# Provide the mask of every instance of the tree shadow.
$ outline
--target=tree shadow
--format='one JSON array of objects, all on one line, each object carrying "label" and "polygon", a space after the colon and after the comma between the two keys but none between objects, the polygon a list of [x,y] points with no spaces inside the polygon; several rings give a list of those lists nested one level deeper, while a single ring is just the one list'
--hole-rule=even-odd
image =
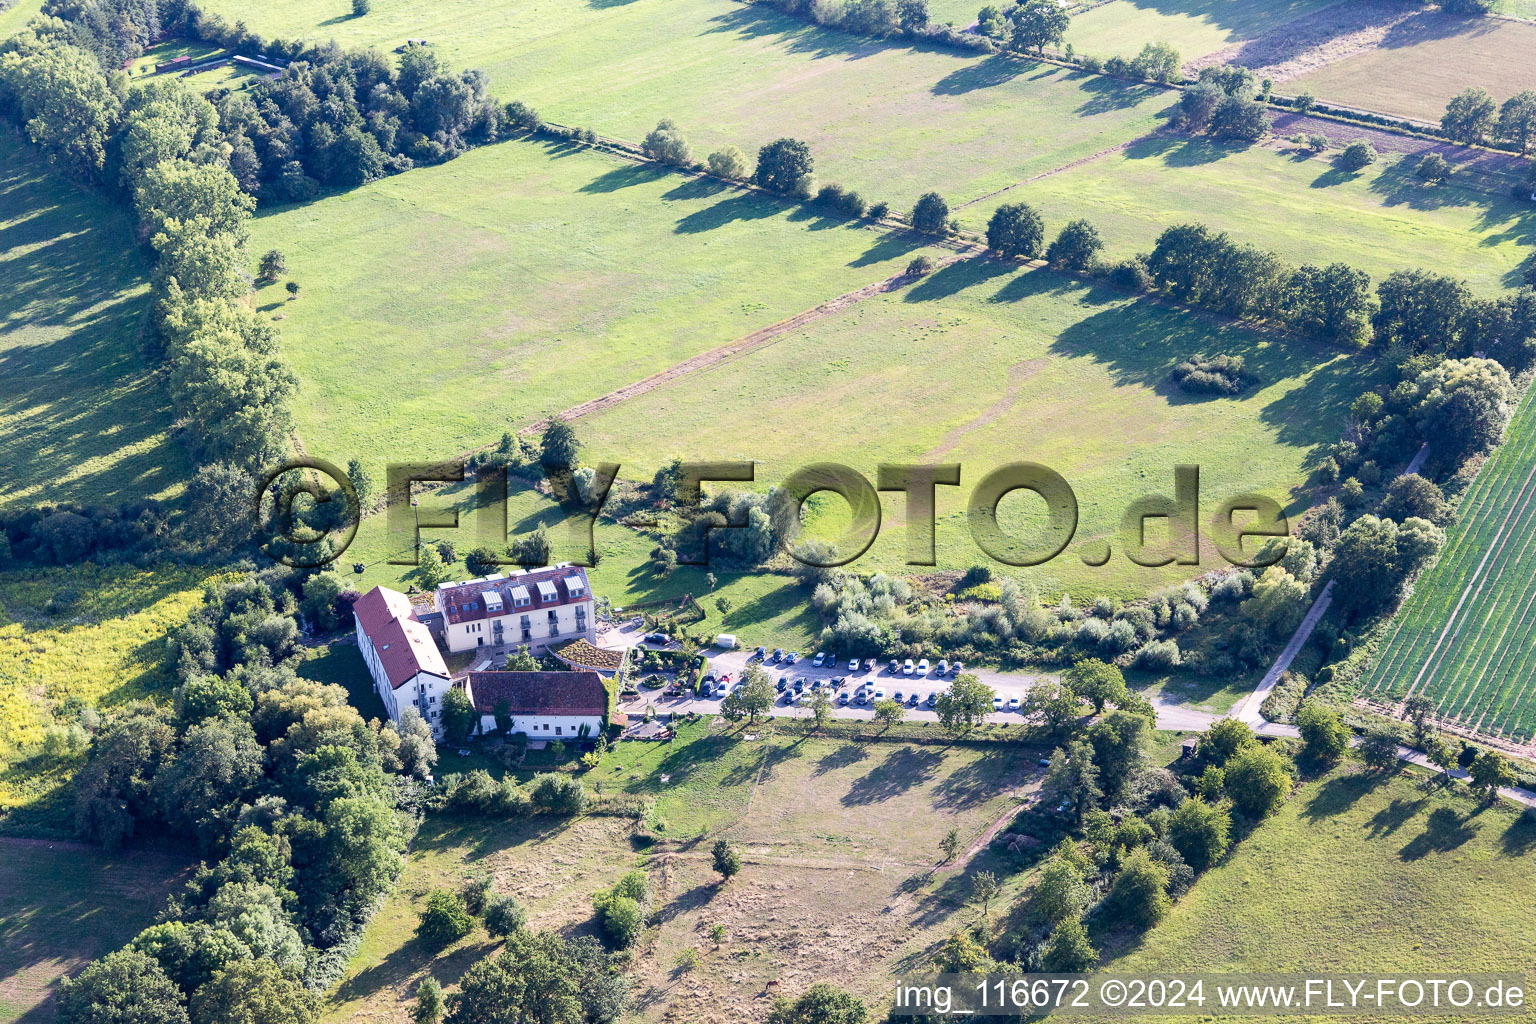
[{"label": "tree shadow", "polygon": [[700,233],[713,230],[740,221],[760,220],[772,217],[782,212],[782,208],[774,202],[754,193],[739,193],[682,217],[674,228],[676,234]]},{"label": "tree shadow", "polygon": [[867,759],[869,755],[864,746],[850,741],[843,743],[819,759],[813,774],[819,776],[857,764]]},{"label": "tree shadow", "polygon": [[1038,751],[1024,751],[1012,744],[988,746],[980,757],[958,768],[942,780],[935,789],[935,802],[941,807],[957,810],[964,810],[986,802],[1004,789],[1020,780],[1014,776],[1026,755],[1040,756]]},{"label": "tree shadow", "polygon": [[1039,65],[1031,65],[1017,59],[996,54],[954,70],[937,81],[930,90],[934,95],[961,95],[973,91],[1005,84],[1017,78],[1026,71]]},{"label": "tree shadow", "polygon": [[608,170],[578,190],[584,193],[611,193],[626,188],[655,181],[669,176],[670,172],[652,164],[627,164]]},{"label": "tree shadow", "polygon": [[1089,97],[1077,107],[1076,113],[1085,117],[1127,109],[1137,106],[1149,97],[1163,91],[1160,87],[1142,84],[1131,83],[1111,76],[1083,74],[1071,76],[1078,80],[1078,88]]},{"label": "tree shadow", "polygon": [[1301,810],[1301,815],[1311,823],[1336,817],[1349,809],[1372,788],[1363,776],[1356,774],[1342,774],[1332,777],[1314,788]]},{"label": "tree shadow", "polygon": [[1441,806],[1432,811],[1427,818],[1425,830],[1401,849],[1399,856],[1403,861],[1415,861],[1435,853],[1446,853],[1456,849],[1477,836],[1480,827],[1473,825],[1470,818],[1464,818],[1451,807]]},{"label": "tree shadow", "polygon": [[891,230],[883,232],[867,250],[847,265],[854,267],[864,267],[889,261],[911,253],[929,244],[929,240],[918,233],[904,230]]},{"label": "tree shadow", "polygon": [[967,288],[975,286],[997,277],[1013,273],[1019,268],[1003,261],[984,258],[970,258],[953,262],[929,274],[908,290],[902,300],[909,303],[933,301],[950,297]]},{"label": "tree shadow", "polygon": [[1425,802],[1423,798],[1409,800],[1395,798],[1385,807],[1380,809],[1367,823],[1369,837],[1374,840],[1387,836],[1395,832],[1420,812]]},{"label": "tree shadow", "polygon": [[889,753],[885,759],[856,782],[840,800],[847,807],[881,802],[900,795],[930,779],[943,760],[943,754],[929,749],[910,747],[899,747]]},{"label": "tree shadow", "polygon": [[1501,850],[1507,856],[1524,856],[1536,848],[1536,818],[1532,810],[1528,809],[1516,817],[1501,837]]},{"label": "tree shadow", "polygon": [[[716,178],[698,176],[686,178],[675,187],[662,194],[664,200],[687,201],[711,198],[727,191],[733,191],[732,186]],[[627,3],[635,0],[626,0]]]}]

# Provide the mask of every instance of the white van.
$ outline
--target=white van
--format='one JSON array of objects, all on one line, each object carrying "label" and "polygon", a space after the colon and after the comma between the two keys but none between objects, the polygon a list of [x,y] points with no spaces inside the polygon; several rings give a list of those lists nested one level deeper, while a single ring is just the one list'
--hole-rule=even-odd
[{"label": "white van", "polygon": [[725,650],[734,650],[739,646],[738,641],[735,635],[726,633],[720,633],[715,638],[715,646]]}]

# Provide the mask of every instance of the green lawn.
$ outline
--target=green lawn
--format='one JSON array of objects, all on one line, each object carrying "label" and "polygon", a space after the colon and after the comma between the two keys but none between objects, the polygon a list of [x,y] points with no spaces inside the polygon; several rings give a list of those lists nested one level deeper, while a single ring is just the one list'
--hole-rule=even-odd
[{"label": "green lawn", "polygon": [[1271,29],[1330,5],[1337,0],[1111,0],[1075,15],[1064,41],[1073,45],[1078,53],[1107,57],[1111,55],[1134,56],[1147,42],[1165,42],[1172,45],[1186,62],[1231,45],[1253,39]]},{"label": "green lawn", "polygon": [[307,451],[340,462],[360,456],[381,480],[387,458],[445,459],[497,440],[502,433],[634,381],[843,293],[899,272],[923,243],[819,217],[755,194],[744,194],[587,150],[565,151],[521,140],[479,150],[441,167],[419,169],[325,201],[269,214],[257,220],[250,252],[280,247],[303,293],[289,302],[279,283],[257,293],[261,310],[281,321],[285,350],[303,382],[293,411]]},{"label": "green lawn", "polygon": [[816,157],[818,177],[856,187],[867,197],[906,209],[925,191],[936,188],[955,202],[981,195],[1148,131],[1171,99],[1163,92],[1018,60],[983,60],[946,49],[922,49],[817,29],[764,6],[725,0],[637,0],[621,4],[566,0],[530,0],[513,10],[497,0],[464,0],[451,4],[422,4],[404,0],[376,0],[369,16],[351,19],[345,0],[214,0],[206,6],[263,33],[393,48],[409,38],[427,39],[451,66],[485,69],[498,97],[528,101],[550,120],[637,142],[663,117],[674,118],[700,157],[728,142],[753,155],[760,146],[786,134],[808,140]]},{"label": "green lawn", "polygon": [[115,950],[152,922],[171,892],[180,887],[190,873],[185,860],[145,850],[108,853],[84,845],[0,838],[0,1024],[50,1024],[55,1018],[52,1001],[53,986],[60,977],[78,972],[92,959]]},{"label": "green lawn", "polygon": [[[1105,965],[1119,974],[1194,972],[1233,973],[1292,972],[1389,973],[1402,976],[1527,971],[1536,949],[1536,934],[1525,924],[1536,823],[1504,807],[1481,809],[1467,798],[1428,792],[1409,777],[1387,781],[1345,771],[1307,785],[1179,900],[1166,920],[1146,934],[1139,946]],[[1345,1015],[1330,1020],[1365,1019]]]},{"label": "green lawn", "polygon": [[148,298],[147,267],[133,238],[129,214],[102,194],[86,191],[51,173],[39,154],[8,132],[0,139],[0,467],[0,505],[48,500],[105,503],[172,496],[190,473],[185,451],[171,439],[169,400],[143,354]]},{"label": "green lawn", "polygon": [[[1118,555],[1100,569],[1083,565],[1076,545],[1098,539],[1118,544],[1119,519],[1134,497],[1172,491],[1175,464],[1199,464],[1205,517],[1226,497],[1255,490],[1287,503],[1304,478],[1314,446],[1334,436],[1347,404],[1369,381],[1369,364],[1314,346],[1272,343],[1254,333],[1041,270],[1021,272],[988,262],[954,265],[898,293],[872,299],[783,338],[777,344],[662,388],[578,423],[590,452],[623,464],[639,479],[670,456],[757,461],[757,487],[771,486],[799,466],[818,461],[843,461],[873,479],[879,462],[960,462],[963,486],[939,489],[937,543],[940,567],[959,569],[984,559],[965,526],[965,496],[982,475],[1011,460],[1040,461],[1065,476],[1078,495],[1080,519],[1075,546],[1055,561],[1019,573],[1031,576],[1048,597],[1066,587],[1081,599],[1104,593],[1126,598],[1190,569],[1147,570]],[[1242,353],[1263,383],[1238,399],[1196,399],[1171,386],[1167,375],[1175,363],[1195,351]],[[890,494],[879,538],[858,567],[902,570],[904,560],[903,498]],[[1031,507],[1017,495],[1002,505],[1004,523],[1022,528]]]},{"label": "green lawn", "polygon": [[[962,219],[980,227],[999,202],[1024,201],[1039,207],[1052,234],[1067,220],[1084,216],[1100,230],[1112,257],[1149,251],[1159,233],[1170,224],[1199,222],[1231,233],[1235,239],[1268,247],[1293,263],[1346,261],[1379,280],[1394,270],[1427,267],[1464,278],[1480,293],[1520,285],[1517,268],[1536,242],[1536,206],[1512,199],[1505,184],[1478,181],[1478,188],[1452,183],[1430,187],[1411,173],[1411,158],[1386,158],[1357,175],[1337,171],[1328,157],[1306,159],[1296,154],[1170,135],[1147,139],[1081,167],[1037,181],[961,211]],[[1347,128],[1332,136],[1337,143],[1350,138]]]}]

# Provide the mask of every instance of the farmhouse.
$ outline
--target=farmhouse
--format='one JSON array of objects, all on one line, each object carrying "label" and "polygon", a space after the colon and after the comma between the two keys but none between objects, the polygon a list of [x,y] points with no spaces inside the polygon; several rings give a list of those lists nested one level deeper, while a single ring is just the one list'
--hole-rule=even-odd
[{"label": "farmhouse", "polygon": [[356,602],[353,609],[358,646],[391,719],[397,721],[406,707],[414,706],[431,726],[435,737],[441,734],[441,700],[452,684],[444,659],[427,627],[417,620],[409,600],[402,593],[382,587],[375,587]]},{"label": "farmhouse", "polygon": [[[592,671],[542,672],[487,671],[469,673],[465,687],[472,704],[481,715],[481,732],[491,732],[503,726],[508,733],[524,733],[532,740],[595,738],[602,734],[608,705],[608,694],[599,675]],[[506,721],[499,724],[498,715]]]},{"label": "farmhouse", "polygon": [[499,574],[465,582],[440,584],[434,595],[434,607],[443,617],[443,638],[450,652],[460,652],[486,646],[526,645],[532,650],[541,650],[554,642],[581,639],[595,643],[594,601],[584,568],[563,563],[553,567]]}]

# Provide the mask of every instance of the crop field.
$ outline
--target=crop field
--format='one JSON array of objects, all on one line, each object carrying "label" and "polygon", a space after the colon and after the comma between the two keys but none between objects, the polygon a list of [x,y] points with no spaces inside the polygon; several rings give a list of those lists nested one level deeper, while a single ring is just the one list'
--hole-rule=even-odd
[{"label": "crop field", "polygon": [[499,98],[528,101],[546,119],[637,142],[664,116],[674,119],[699,156],[728,143],[750,155],[771,140],[790,135],[810,143],[821,182],[838,181],[904,211],[924,192],[936,189],[955,203],[980,196],[1145,133],[1173,100],[1164,90],[1127,84],[1024,60],[982,59],[948,50],[924,49],[818,29],[766,7],[729,0],[636,0],[623,4],[590,4],[583,0],[541,0],[515,8],[495,0],[429,6],[404,0],[377,0],[366,18],[325,17],[341,0],[322,5],[303,0],[217,0],[208,7],[266,33],[394,48],[409,38],[427,38],[450,66],[483,68]]},{"label": "crop field", "polygon": [[1420,577],[1413,593],[1400,612],[1362,685],[1367,696],[1399,700],[1420,692],[1434,699],[1440,716],[1486,734],[1525,743],[1536,733],[1536,695],[1531,688],[1536,646],[1536,557],[1530,538],[1536,526],[1536,464],[1532,460],[1533,437],[1536,433],[1536,404],[1526,400],[1512,424],[1506,440],[1485,465],[1460,506],[1460,516],[1437,563]]},{"label": "crop field", "polygon": [[[1481,808],[1468,798],[1428,792],[1410,776],[1387,780],[1346,770],[1305,786],[1175,904],[1170,914],[1132,950],[1106,962],[1103,969],[1119,974],[1308,972],[1348,966],[1350,971],[1411,974],[1454,968],[1459,972],[1522,972],[1536,951],[1536,937],[1521,919],[1530,883],[1527,855],[1536,841],[1536,824],[1505,807]],[[1379,1019],[1346,1015],[1328,1017],[1340,1021]],[[1398,1019],[1421,1021],[1447,1018],[1419,1016]]]},{"label": "crop field", "polygon": [[[54,721],[53,710],[71,697],[104,710],[136,698],[168,693],[174,679],[163,658],[165,633],[183,622],[200,600],[207,571],[183,570],[91,569],[0,572],[0,830],[69,835],[72,830],[67,803],[67,784],[78,764],[74,758],[49,758],[36,750],[46,726]],[[49,608],[62,592],[73,592],[78,600],[68,611]]]},{"label": "crop field", "polygon": [[[447,986],[472,962],[494,951],[496,942],[480,930],[435,955],[412,938],[417,909],[431,887],[456,887],[472,873],[486,872],[528,907],[531,927],[583,934],[591,929],[590,894],[634,866],[645,866],[651,876],[658,922],[642,937],[634,973],[638,1020],[729,1022],[760,1016],[765,982],[776,977],[792,992],[827,978],[880,1003],[894,974],[927,957],[957,924],[980,915],[965,904],[970,875],[993,866],[985,853],[961,869],[934,870],[939,837],[954,826],[968,845],[1010,808],[1032,779],[1035,750],[1004,744],[970,748],[772,736],[770,726],[685,725],[672,744],[627,744],[609,752],[585,783],[656,797],[650,828],[662,838],[648,849],[630,843],[635,821],[591,816],[560,824],[537,818],[502,822],[431,819],[413,847],[401,887],[370,925],[350,971],[330,1000],[328,1018],[406,1022],[416,984],[429,971]],[[705,833],[729,837],[743,851],[743,872],[723,886],[710,869],[708,846],[690,840]],[[697,967],[680,973],[674,965],[678,954],[691,946],[699,954]],[[1004,901],[1015,893],[1024,876],[1009,878]],[[714,923],[726,930],[718,945],[707,934]],[[449,756],[438,772],[453,770]]]},{"label": "crop field", "polygon": [[185,860],[156,852],[139,850],[110,853],[81,844],[0,838],[0,1024],[47,1024],[53,1020],[52,987],[61,976],[77,973],[93,958],[115,950],[152,922],[168,896],[191,875]]},{"label": "crop field", "polygon": [[133,238],[129,216],[105,197],[65,182],[9,131],[0,138],[0,467],[0,505],[47,500],[109,504],[127,500],[168,497],[178,491],[190,471],[184,450],[171,440],[169,401],[141,350],[148,295],[147,269]]},{"label": "crop field", "polygon": [[1502,18],[1462,18],[1425,17],[1412,19],[1377,47],[1368,49],[1284,83],[1285,91],[1311,91],[1318,99],[1437,123],[1448,100],[1467,87],[1478,86],[1489,90],[1500,103],[1521,90],[1536,88],[1536,25]]},{"label": "crop field", "polygon": [[1171,0],[1112,0],[1075,14],[1064,42],[1072,44],[1077,52],[1104,57],[1113,55],[1134,56],[1146,42],[1165,42],[1172,45],[1186,62],[1231,45],[1251,40],[1274,28],[1329,5],[1336,0]]},{"label": "crop field", "polygon": [[[1504,180],[1472,171],[1430,187],[1412,173],[1412,157],[1388,155],[1358,174],[1342,172],[1327,155],[1309,158],[1293,149],[1284,153],[1168,134],[1140,140],[1125,150],[1026,185],[960,211],[961,219],[981,228],[999,203],[1024,201],[1039,208],[1049,227],[1083,216],[1099,228],[1111,257],[1149,251],[1159,233],[1170,224],[1198,222],[1231,233],[1236,239],[1270,248],[1292,263],[1346,261],[1379,280],[1395,270],[1436,266],[1467,280],[1476,291],[1490,294],[1520,284],[1518,268],[1536,242],[1536,206],[1514,200]],[[1328,126],[1336,150],[1353,137],[1346,126]]]},{"label": "crop field", "polygon": [[496,441],[503,433],[640,379],[853,289],[899,273],[924,244],[917,236],[889,235],[814,216],[767,198],[673,175],[595,151],[551,151],[542,144],[514,142],[476,151],[446,165],[391,178],[332,199],[263,216],[253,229],[252,253],[280,247],[304,292],[291,302],[278,284],[257,293],[262,309],[281,320],[285,349],[303,383],[294,411],[307,450],[340,463],[360,456],[381,479],[388,458],[443,459]]}]

